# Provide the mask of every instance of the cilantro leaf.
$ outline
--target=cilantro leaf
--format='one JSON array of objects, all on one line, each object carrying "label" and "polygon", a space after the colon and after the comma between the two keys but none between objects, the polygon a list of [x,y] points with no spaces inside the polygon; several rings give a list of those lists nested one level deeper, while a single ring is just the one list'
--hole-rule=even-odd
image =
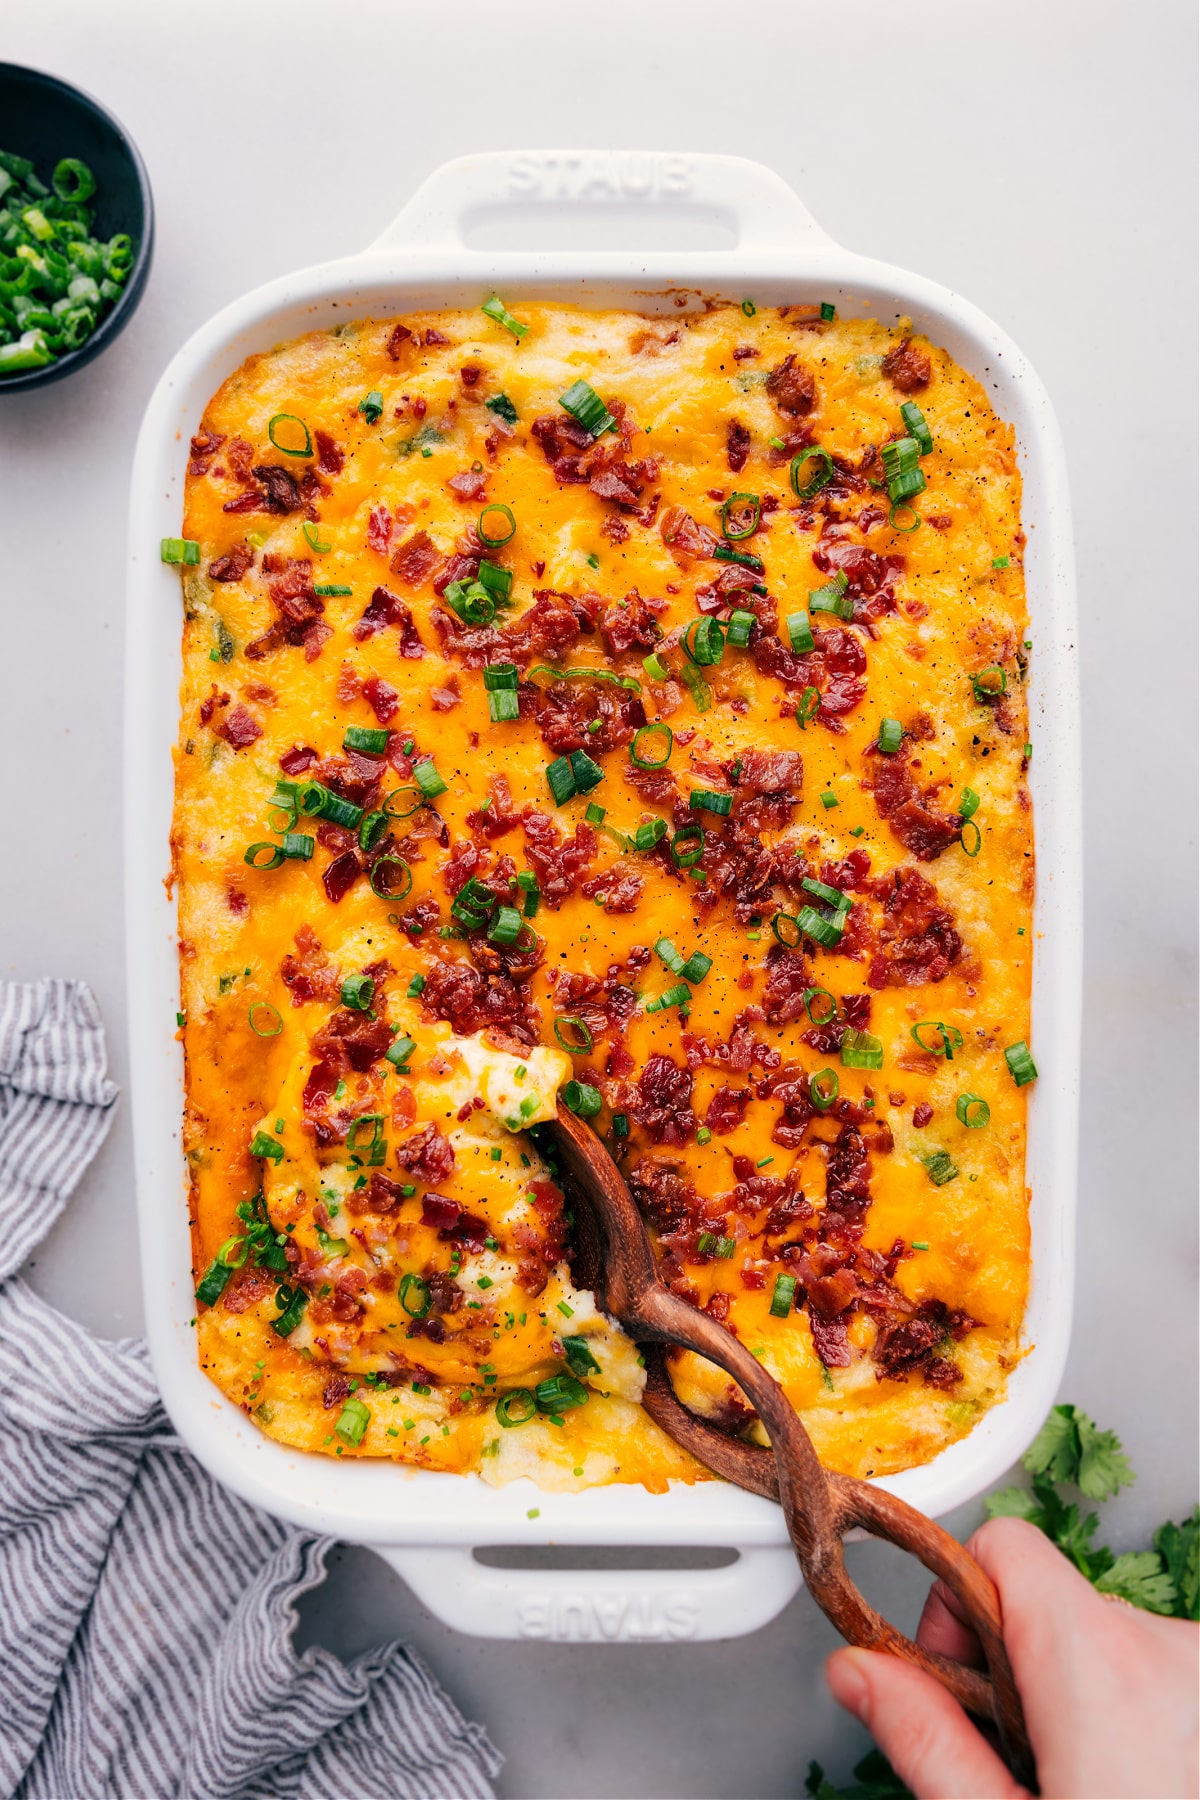
[{"label": "cilantro leaf", "polygon": [[984,1501],[985,1510],[988,1518],[1003,1517],[1024,1518],[1044,1531],[1046,1527],[1045,1513],[1038,1501],[1028,1490],[1013,1486],[988,1495]]},{"label": "cilantro leaf", "polygon": [[873,1748],[854,1768],[855,1785],[845,1788],[836,1787],[829,1781],[820,1765],[814,1761],[810,1765],[804,1789],[810,1800],[914,1800],[910,1790],[903,1784],[881,1752]]},{"label": "cilantro leaf", "polygon": [[1076,1482],[1082,1493],[1091,1500],[1104,1500],[1114,1495],[1123,1487],[1133,1483],[1135,1476],[1121,1448],[1120,1442],[1115,1433],[1099,1430],[1088,1416],[1076,1410],[1075,1415],[1080,1451]]},{"label": "cilantro leaf", "polygon": [[811,1761],[805,1783],[805,1793],[813,1800],[839,1800],[839,1792],[827,1778],[822,1767],[815,1761]]},{"label": "cilantro leaf", "polygon": [[1181,1524],[1165,1523],[1155,1535],[1153,1542],[1176,1589],[1175,1615],[1200,1622],[1200,1505]]},{"label": "cilantro leaf", "polygon": [[1094,1585],[1100,1593],[1116,1595],[1143,1609],[1162,1614],[1172,1614],[1177,1598],[1175,1583],[1164,1570],[1162,1557],[1155,1551],[1122,1554],[1116,1558],[1109,1569],[1099,1576]]},{"label": "cilantro leaf", "polygon": [[1024,1466],[1034,1475],[1046,1475],[1053,1483],[1075,1482],[1079,1469],[1080,1447],[1076,1421],[1076,1409],[1071,1405],[1058,1405],[1053,1408],[1022,1460]]}]

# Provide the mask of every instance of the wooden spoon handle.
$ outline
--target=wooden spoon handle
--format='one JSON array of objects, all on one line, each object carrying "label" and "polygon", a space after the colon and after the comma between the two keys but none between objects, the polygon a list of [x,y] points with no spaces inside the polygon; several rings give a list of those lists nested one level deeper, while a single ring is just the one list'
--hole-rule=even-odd
[{"label": "wooden spoon handle", "polygon": [[[730,1356],[706,1319],[697,1330],[673,1316],[678,1340],[725,1367],[753,1401],[771,1436],[773,1452],[732,1439],[685,1409],[674,1394],[661,1349],[647,1345],[647,1385],[644,1403],[657,1422],[710,1469],[758,1493],[781,1500],[809,1592],[849,1644],[898,1655],[934,1676],[968,1710],[995,1723],[1014,1770],[1029,1784],[1034,1780],[1034,1763],[1021,1706],[1003,1640],[999,1598],[992,1581],[966,1550],[937,1524],[878,1486],[822,1470],[801,1423],[775,1382],[736,1340]],[[909,1551],[954,1592],[982,1647],[989,1675],[927,1650],[897,1630],[867,1602],[845,1568],[842,1534],[856,1525]]]}]

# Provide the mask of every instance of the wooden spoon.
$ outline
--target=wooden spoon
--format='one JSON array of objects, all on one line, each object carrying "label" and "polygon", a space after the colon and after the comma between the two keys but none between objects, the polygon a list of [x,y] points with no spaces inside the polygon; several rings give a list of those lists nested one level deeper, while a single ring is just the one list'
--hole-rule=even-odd
[{"label": "wooden spoon", "polygon": [[[799,1417],[774,1378],[731,1331],[672,1292],[661,1279],[642,1217],[613,1159],[589,1127],[559,1104],[557,1119],[537,1129],[552,1150],[576,1211],[577,1277],[593,1288],[598,1305],[639,1344],[684,1346],[726,1369],[750,1400],[769,1434],[772,1452],[730,1439],[683,1408],[673,1391],[661,1352],[647,1355],[646,1409],[666,1431],[712,1470],[781,1504],[807,1587],[821,1608],[849,1644],[898,1655],[933,1675],[966,1709],[993,1723],[1020,1778],[1032,1781],[1034,1765],[1020,1700],[1003,1643],[999,1597],[989,1577],[960,1544],[941,1527],[893,1495],[867,1482],[825,1471]],[[867,1603],[845,1569],[842,1534],[855,1525],[912,1553],[954,1592],[983,1649],[988,1675],[921,1647],[897,1630]]]}]

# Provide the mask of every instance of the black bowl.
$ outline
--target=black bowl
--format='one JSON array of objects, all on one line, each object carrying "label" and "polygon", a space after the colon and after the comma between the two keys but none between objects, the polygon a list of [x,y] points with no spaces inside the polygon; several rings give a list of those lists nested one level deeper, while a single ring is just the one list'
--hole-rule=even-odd
[{"label": "black bowl", "polygon": [[43,367],[0,378],[0,395],[56,381],[84,366],[102,352],[124,328],[139,303],[149,273],[153,248],[154,226],[152,194],[145,166],[133,141],[110,112],[84,92],[50,75],[10,63],[0,63],[0,148],[32,159],[41,178],[47,181],[59,159],[76,156],[90,166],[98,186],[93,200],[96,235],[105,239],[126,232],[135,244],[135,260],[120,297],[85,342]]}]

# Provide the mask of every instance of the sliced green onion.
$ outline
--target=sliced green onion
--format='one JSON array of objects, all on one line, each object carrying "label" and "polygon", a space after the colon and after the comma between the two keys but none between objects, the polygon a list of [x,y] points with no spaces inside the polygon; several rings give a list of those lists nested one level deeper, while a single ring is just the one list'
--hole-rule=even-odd
[{"label": "sliced green onion", "polygon": [[559,398],[559,403],[584,429],[597,438],[615,426],[616,422],[597,393],[586,381],[577,380]]},{"label": "sliced green onion", "polygon": [[411,893],[413,884],[412,872],[407,861],[397,855],[387,854],[376,859],[369,871],[369,884],[373,893],[380,898],[393,901],[402,901]]},{"label": "sliced green onion", "polygon": [[643,853],[653,849],[665,836],[669,828],[667,821],[659,818],[637,824],[630,844],[636,852]]},{"label": "sliced green onion", "polygon": [[838,911],[849,910],[852,904],[846,897],[842,891],[808,876],[802,878],[801,885],[803,890],[832,906]]},{"label": "sliced green onion", "polygon": [[376,985],[373,977],[360,973],[346,977],[341,984],[340,997],[343,1006],[351,1009],[365,1012],[370,1009]]},{"label": "sliced green onion", "polygon": [[742,301],[741,306],[741,310],[746,317],[751,318],[755,316],[757,309],[753,301],[747,298]]},{"label": "sliced green onion", "polygon": [[513,690],[504,689],[488,692],[487,697],[489,718],[493,723],[510,722],[518,720],[520,715],[518,694]]},{"label": "sliced green onion", "polygon": [[710,616],[702,616],[689,624],[680,641],[687,657],[694,663],[703,666],[713,666],[722,660],[725,644],[723,629],[718,621]]},{"label": "sliced green onion", "polygon": [[313,593],[320,597],[347,597],[353,594],[353,586],[341,584],[314,584]]},{"label": "sliced green onion", "polygon": [[562,1099],[568,1110],[580,1117],[592,1117],[601,1110],[603,1103],[602,1095],[595,1087],[572,1079],[561,1090]]},{"label": "sliced green onion", "polygon": [[694,951],[677,971],[686,981],[694,985],[703,980],[712,966],[712,958],[702,952]]},{"label": "sliced green onion", "polygon": [[197,565],[200,559],[200,545],[198,541],[179,538],[162,538],[160,546],[161,561],[168,564]]},{"label": "sliced green onion", "polygon": [[607,669],[579,666],[561,669],[548,665],[532,665],[529,675],[544,674],[556,680],[592,680],[620,686],[634,693],[640,693],[640,683],[631,676],[619,675]]},{"label": "sliced green onion", "polygon": [[1008,684],[1007,674],[1001,666],[997,664],[987,666],[974,675],[972,682],[975,700],[980,703],[993,703],[1006,693]]},{"label": "sliced green onion", "polygon": [[964,820],[970,819],[978,809],[981,803],[979,794],[967,786],[963,791],[958,808],[960,814]]},{"label": "sliced green onion", "polygon": [[387,814],[381,810],[370,813],[363,818],[358,828],[358,839],[360,848],[369,853],[386,830],[388,819]]},{"label": "sliced green onion", "polygon": [[[806,990],[802,996],[808,1017],[813,1024],[818,1026],[830,1023],[836,1019],[838,1010],[835,996],[828,990],[814,987]],[[814,1002],[823,998],[829,1002],[828,1008],[821,1007],[817,1013],[813,1011]]]},{"label": "sliced green onion", "polygon": [[388,818],[408,818],[424,804],[426,797],[422,789],[415,786],[404,785],[391,790],[384,796],[382,809]]},{"label": "sliced green onion", "polygon": [[925,490],[928,482],[924,473],[919,468],[897,476],[888,483],[889,498],[895,506],[904,503]]},{"label": "sliced green onion", "polygon": [[830,920],[810,906],[803,906],[797,916],[797,922],[802,933],[825,947],[832,948],[839,943],[843,933],[846,914],[839,912]]},{"label": "sliced green onion", "polygon": [[642,665],[646,673],[650,678],[661,681],[668,680],[670,672],[656,653],[651,653],[642,659]]},{"label": "sliced green onion", "polygon": [[588,1402],[588,1391],[572,1375],[560,1374],[538,1383],[534,1391],[535,1402],[539,1411],[553,1416],[565,1410],[582,1406]]},{"label": "sliced green onion", "polygon": [[981,846],[982,838],[979,826],[972,818],[964,821],[959,834],[959,841],[966,854],[973,858],[978,855]]},{"label": "sliced green onion", "polygon": [[496,1419],[503,1428],[511,1428],[526,1423],[536,1415],[537,1406],[533,1393],[525,1388],[516,1388],[506,1392],[497,1402],[495,1410]]},{"label": "sliced green onion", "polygon": [[249,1151],[250,1156],[260,1159],[268,1159],[277,1164],[282,1161],[285,1153],[284,1147],[276,1138],[259,1129],[251,1140]]},{"label": "sliced green onion", "polygon": [[[658,720],[639,728],[635,733],[630,746],[630,759],[638,768],[653,769],[664,767],[669,761],[673,751],[674,735],[671,727],[664,720]],[[652,744],[656,736],[662,740],[663,755],[656,757],[645,754],[644,747]]]},{"label": "sliced green onion", "polygon": [[529,326],[516,319],[507,309],[498,296],[493,296],[481,305],[481,309],[484,314],[507,330],[519,341],[529,331]]},{"label": "sliced green onion", "polygon": [[311,835],[299,833],[285,832],[281,846],[285,860],[311,860],[315,846],[315,840]]},{"label": "sliced green onion", "polygon": [[598,804],[589,802],[585,812],[585,819],[588,824],[600,825],[606,817],[606,809]]},{"label": "sliced green onion", "polygon": [[707,811],[719,816],[727,816],[731,811],[733,803],[733,795],[700,788],[692,791],[689,798],[689,806],[694,811]]},{"label": "sliced green onion", "polygon": [[359,403],[357,410],[361,413],[368,424],[375,424],[382,415],[384,408],[383,396],[380,390],[376,389],[370,391]]},{"label": "sliced green onion", "polygon": [[939,1150],[921,1159],[928,1175],[933,1184],[940,1187],[956,1179],[960,1172],[957,1166],[945,1150]]},{"label": "sliced green onion", "polygon": [[424,758],[413,766],[413,778],[426,800],[434,798],[447,790],[447,785],[438,772],[432,758]]},{"label": "sliced green onion", "polygon": [[[820,447],[812,447],[795,457],[790,466],[790,482],[795,495],[802,500],[814,497],[832,478],[834,467],[831,453]],[[806,463],[816,461],[818,470],[803,486],[800,481],[800,473]]]},{"label": "sliced green onion", "polygon": [[593,1034],[584,1020],[577,1016],[565,1015],[554,1020],[553,1028],[556,1039],[562,1048],[572,1054],[585,1054],[590,1052],[594,1045]]},{"label": "sliced green onion", "polygon": [[497,910],[487,932],[487,941],[505,946],[510,946],[516,943],[523,929],[521,912],[517,909],[503,904]]},{"label": "sliced green onion", "polygon": [[747,610],[738,609],[731,614],[726,630],[726,638],[729,645],[741,648],[748,647],[751,632],[757,622],[757,615]]},{"label": "sliced green onion", "polygon": [[509,397],[505,393],[501,392],[485,401],[485,407],[508,424],[515,426],[519,421],[519,415],[515,406]]},{"label": "sliced green onion", "polygon": [[350,726],[345,729],[342,748],[375,755],[383,754],[387,750],[390,733],[385,729],[354,726]]},{"label": "sliced green onion", "polygon": [[991,565],[993,569],[1001,570],[1006,569],[1010,566],[1010,557],[1006,555],[1000,557],[994,558]]},{"label": "sliced green onion", "polygon": [[986,1101],[976,1094],[964,1093],[956,1099],[956,1116],[961,1124],[970,1129],[981,1129],[987,1126],[990,1121],[990,1106]]},{"label": "sliced green onion", "polygon": [[[298,457],[311,457],[313,453],[312,437],[305,422],[295,415],[280,413],[273,416],[268,423],[268,436],[272,445],[283,454]],[[304,435],[304,444],[299,449],[280,442],[276,434],[276,427],[282,424],[296,425]]]},{"label": "sliced green onion", "polygon": [[795,712],[797,722],[802,730],[806,729],[807,725],[818,713],[820,706],[821,698],[820,691],[814,686],[810,686],[804,689]]},{"label": "sliced green onion", "polygon": [[878,1070],[883,1068],[883,1046],[879,1039],[866,1032],[847,1027],[840,1046],[842,1066]]},{"label": "sliced green onion", "polygon": [[728,544],[718,543],[711,553],[714,560],[735,564],[760,575],[764,573],[764,564],[758,556],[736,550]]},{"label": "sliced green onion", "polygon": [[827,612],[846,620],[853,619],[853,601],[847,594],[848,579],[844,571],[839,569],[827,584],[819,589],[810,591],[809,597],[810,611],[815,612]]},{"label": "sliced green onion", "polygon": [[[703,827],[698,824],[686,824],[674,833],[670,847],[670,854],[673,865],[679,869],[692,869],[701,859],[703,853],[705,838]],[[679,846],[695,844],[694,850],[684,850]]]},{"label": "sliced green onion", "polygon": [[581,1377],[600,1373],[600,1365],[588,1345],[587,1339],[580,1335],[562,1337],[563,1352],[569,1367],[574,1375]]},{"label": "sliced green onion", "polygon": [[908,535],[916,531],[922,523],[921,517],[907,501],[899,501],[890,507],[888,518],[889,526],[899,533]]},{"label": "sliced green onion", "polygon": [[[246,864],[253,868],[261,870],[270,870],[281,866],[285,859],[282,845],[267,841],[259,841],[247,847],[243,859]],[[262,852],[267,853],[264,859]]]},{"label": "sliced green onion", "polygon": [[496,614],[496,600],[479,581],[466,582],[456,581],[448,584],[443,594],[443,599],[467,624],[484,625],[491,623]]},{"label": "sliced green onion", "polygon": [[771,1316],[779,1318],[787,1318],[791,1310],[797,1285],[797,1277],[785,1274],[781,1274],[776,1277],[775,1285],[769,1309]]},{"label": "sliced green onion", "polygon": [[690,662],[685,661],[680,671],[680,677],[688,688],[698,712],[702,714],[710,709],[712,702],[711,690],[698,669],[692,666]]},{"label": "sliced green onion", "polygon": [[[499,548],[506,544],[514,537],[516,530],[516,520],[512,509],[505,504],[493,502],[483,509],[478,519],[476,529],[480,541],[486,548]],[[507,524],[507,530],[493,531],[489,532],[485,527],[485,521],[493,514],[499,515]]]},{"label": "sliced green onion", "polygon": [[649,1013],[661,1011],[673,1006],[686,1007],[692,998],[691,991],[687,985],[681,983],[673,986],[654,998],[646,1002],[645,1010]]},{"label": "sliced green onion", "polygon": [[736,491],[723,503],[721,515],[721,526],[724,537],[731,542],[736,542],[753,535],[758,528],[761,518],[761,499],[757,494]]},{"label": "sliced green onion", "polygon": [[248,1016],[251,1027],[259,1037],[272,1037],[281,1033],[283,1028],[283,1020],[281,1014],[271,1003],[257,1001],[250,1006]]},{"label": "sliced green onion", "polygon": [[832,1107],[839,1095],[840,1081],[837,1072],[830,1067],[809,1075],[809,1092],[813,1105],[821,1112],[826,1112]]},{"label": "sliced green onion", "polygon": [[[942,1021],[923,1021],[910,1027],[910,1035],[920,1048],[928,1054],[953,1061],[955,1051],[963,1048],[963,1035],[957,1027],[947,1026]],[[928,1044],[922,1034],[934,1034],[934,1041]]]},{"label": "sliced green onion", "polygon": [[[349,1128],[346,1143],[348,1153],[361,1155],[375,1152],[377,1148],[382,1145],[384,1124],[383,1114],[363,1114],[353,1120]],[[372,1134],[365,1144],[359,1141],[359,1134],[362,1128],[369,1125]],[[371,1155],[371,1162],[376,1160],[375,1156]]]},{"label": "sliced green onion", "polygon": [[292,1287],[282,1284],[276,1290],[275,1303],[281,1309],[279,1315],[272,1323],[272,1330],[280,1336],[286,1338],[294,1331],[299,1324],[308,1301],[307,1292],[300,1286]]},{"label": "sliced green onion", "polygon": [[806,610],[798,610],[786,616],[785,623],[792,651],[798,654],[807,654],[815,649],[809,614]]},{"label": "sliced green onion", "polygon": [[89,166],[77,158],[63,158],[55,167],[52,177],[53,189],[59,200],[77,205],[87,201],[96,191],[96,180]]},{"label": "sliced green onion", "polygon": [[[385,1054],[385,1060],[400,1072],[406,1072],[406,1065],[416,1047],[415,1039],[405,1036],[398,1036]],[[414,980],[421,979],[422,989],[424,985],[424,977],[414,977]]]},{"label": "sliced green onion", "polygon": [[480,564],[477,580],[494,599],[497,606],[506,606],[510,601],[513,576],[510,569],[484,559]]},{"label": "sliced green onion", "polygon": [[308,815],[321,817],[350,829],[357,829],[363,815],[363,808],[335,794],[321,783],[312,781],[298,786],[298,797],[301,810]]},{"label": "sliced green onion", "polygon": [[432,1295],[428,1283],[419,1275],[410,1271],[403,1276],[399,1284],[398,1297],[403,1310],[412,1318],[424,1318],[429,1313],[432,1302]]},{"label": "sliced green onion", "polygon": [[615,1138],[627,1138],[629,1134],[629,1123],[627,1115],[620,1113],[612,1115],[612,1131]]},{"label": "sliced green onion", "polygon": [[518,670],[516,665],[512,663],[486,664],[483,671],[485,689],[492,691],[516,690],[518,685]]},{"label": "sliced green onion", "polygon": [[771,922],[772,932],[778,942],[788,948],[795,948],[801,943],[802,934],[799,918],[781,911],[775,914]]},{"label": "sliced green onion", "polygon": [[839,805],[838,797],[830,790],[825,790],[819,796],[822,806],[828,810],[833,808]]},{"label": "sliced green onion", "polygon": [[685,960],[672,941],[668,938],[662,936],[654,945],[654,951],[672,973],[678,974],[682,973]]},{"label": "sliced green onion", "polygon": [[833,303],[823,302],[820,305],[820,317],[822,321],[830,322],[834,320],[837,312]]},{"label": "sliced green onion", "polygon": [[211,1264],[195,1290],[197,1300],[208,1306],[213,1306],[221,1296],[233,1271],[231,1267],[219,1255]]},{"label": "sliced green onion", "polygon": [[1014,1083],[1019,1087],[1026,1085],[1037,1079],[1037,1070],[1026,1042],[1022,1040],[1005,1048],[1004,1053],[1005,1059]]},{"label": "sliced green onion", "polygon": [[894,754],[900,750],[903,734],[903,727],[900,721],[889,717],[881,722],[877,742],[877,749],[884,754]]},{"label": "sliced green onion", "polygon": [[320,528],[318,523],[307,521],[302,526],[303,536],[311,549],[318,554],[324,554],[332,549],[332,542],[321,541]]},{"label": "sliced green onion", "polygon": [[570,761],[575,791],[579,795],[585,794],[598,785],[604,778],[604,769],[581,750],[570,752]]},{"label": "sliced green onion", "polygon": [[911,438],[916,442],[920,455],[925,456],[933,451],[933,441],[926,418],[921,409],[915,402],[909,401],[901,405],[900,413]]}]

